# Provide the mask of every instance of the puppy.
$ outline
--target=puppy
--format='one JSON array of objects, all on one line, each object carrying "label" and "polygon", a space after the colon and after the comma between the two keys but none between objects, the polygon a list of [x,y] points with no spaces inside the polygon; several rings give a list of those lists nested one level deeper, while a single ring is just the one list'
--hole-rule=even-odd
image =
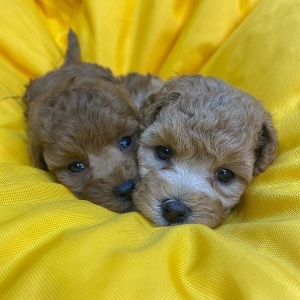
[{"label": "puppy", "polygon": [[140,146],[138,152],[138,159],[141,181],[137,186],[133,198],[136,208],[156,225],[161,226],[189,223],[201,223],[213,228],[221,224],[230,211],[239,201],[247,184],[251,181],[252,177],[267,169],[275,157],[278,141],[276,132],[272,123],[270,114],[266,112],[261,103],[248,94],[241,91],[217,78],[196,75],[194,76],[184,76],[169,80],[160,91],[152,95],[141,104],[141,112],[143,124],[145,128],[140,138]]},{"label": "puppy", "polygon": [[80,51],[78,41],[74,32],[70,31],[68,37],[69,44],[64,65],[60,68],[30,82],[23,97],[27,103],[26,115],[29,135],[29,145],[30,153],[34,166],[54,173],[60,182],[66,186],[77,196],[116,212],[124,212],[132,210],[133,206],[131,195],[137,179],[137,141],[140,129],[139,114],[134,102],[138,105],[141,100],[160,88],[161,79],[150,75],[144,76],[134,73],[127,76],[115,77],[109,69],[93,64],[80,62]]}]

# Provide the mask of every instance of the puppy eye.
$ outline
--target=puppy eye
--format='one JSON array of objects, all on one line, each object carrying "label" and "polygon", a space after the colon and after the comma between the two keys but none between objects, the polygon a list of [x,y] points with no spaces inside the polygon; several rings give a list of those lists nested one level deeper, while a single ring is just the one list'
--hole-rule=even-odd
[{"label": "puppy eye", "polygon": [[233,181],[234,175],[234,173],[233,172],[229,170],[224,168],[219,168],[221,169],[218,169],[216,173],[216,177],[220,182],[225,183],[229,183],[232,179]]},{"label": "puppy eye", "polygon": [[121,138],[119,142],[120,150],[123,150],[129,147],[132,143],[132,138],[131,136],[127,136],[122,138]]},{"label": "puppy eye", "polygon": [[162,160],[166,160],[170,158],[172,155],[172,153],[170,149],[166,147],[160,146],[159,146],[155,149],[157,157]]},{"label": "puppy eye", "polygon": [[71,164],[68,167],[69,170],[73,173],[77,173],[82,172],[86,168],[84,164],[80,162],[75,162]]}]

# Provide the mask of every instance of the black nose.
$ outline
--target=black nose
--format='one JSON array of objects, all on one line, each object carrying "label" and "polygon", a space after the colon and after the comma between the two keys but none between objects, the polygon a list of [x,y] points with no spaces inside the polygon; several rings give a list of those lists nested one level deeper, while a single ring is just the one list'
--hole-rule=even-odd
[{"label": "black nose", "polygon": [[163,217],[170,223],[182,223],[186,220],[188,216],[190,211],[188,207],[184,205],[181,201],[173,198],[168,198],[164,200],[163,201],[162,207],[163,211]]},{"label": "black nose", "polygon": [[115,187],[113,191],[115,196],[120,199],[125,201],[130,200],[131,200],[131,195],[135,186],[135,182],[132,180],[127,180],[123,182],[119,185],[120,186]]}]

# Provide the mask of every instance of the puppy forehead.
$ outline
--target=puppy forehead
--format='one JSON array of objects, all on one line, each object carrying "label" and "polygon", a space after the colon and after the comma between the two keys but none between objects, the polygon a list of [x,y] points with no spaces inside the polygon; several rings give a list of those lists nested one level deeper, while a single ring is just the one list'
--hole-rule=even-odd
[{"label": "puppy forehead", "polygon": [[154,123],[142,134],[141,141],[147,143],[146,139],[142,137],[147,135],[148,143],[152,144],[158,143],[167,146],[173,146],[178,152],[195,151],[205,150],[211,153],[220,152],[221,147],[231,153],[238,152],[242,149],[248,151],[253,151],[264,120],[264,110],[261,104],[250,96],[241,92],[235,94],[229,93],[207,94],[191,95],[188,93],[182,95],[176,100],[163,107],[159,113]]},{"label": "puppy forehead", "polygon": [[251,96],[238,90],[233,90],[217,93],[194,93],[190,91],[181,95],[177,101],[172,102],[167,106],[162,108],[161,113],[158,117],[161,121],[168,122],[172,121],[176,123],[176,118],[177,114],[181,118],[185,118],[190,120],[189,127],[194,129],[209,130],[216,128],[217,130],[226,129],[240,130],[250,126],[251,127],[255,126],[256,122],[261,123],[263,119],[264,109],[259,101],[258,101]]},{"label": "puppy forehead", "polygon": [[64,97],[60,99],[53,99],[53,103],[57,106],[54,111],[50,102],[42,108],[40,118],[44,122],[39,122],[43,131],[49,132],[48,137],[55,143],[59,143],[61,147],[68,147],[75,145],[84,149],[91,147],[96,149],[110,143],[118,141],[121,137],[133,135],[139,133],[139,123],[138,116],[123,109],[124,104],[120,105],[118,111],[113,104],[106,102],[102,102],[97,98],[87,98],[87,94],[83,94],[82,98]]},{"label": "puppy forehead", "polygon": [[99,116],[103,117],[113,115],[126,115],[131,116],[136,119],[138,119],[138,114],[136,109],[130,102],[128,94],[119,89],[117,85],[113,85],[111,89],[90,89],[79,87],[75,89],[69,89],[65,90],[63,94],[56,100],[58,108],[60,108],[61,113],[68,112],[66,113],[71,113],[78,117],[92,117]]}]

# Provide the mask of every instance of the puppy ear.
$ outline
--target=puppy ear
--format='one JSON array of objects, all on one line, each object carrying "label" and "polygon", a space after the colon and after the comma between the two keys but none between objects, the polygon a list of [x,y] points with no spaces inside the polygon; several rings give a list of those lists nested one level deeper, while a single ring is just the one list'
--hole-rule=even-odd
[{"label": "puppy ear", "polygon": [[140,110],[141,117],[142,121],[142,125],[145,127],[149,126],[150,124],[154,122],[158,114],[163,107],[167,105],[171,102],[174,101],[179,98],[181,94],[176,88],[175,80],[171,80],[167,82],[166,82],[162,89],[156,93],[151,95],[141,103]]},{"label": "puppy ear", "polygon": [[277,149],[278,144],[278,140],[277,133],[273,125],[271,117],[269,113],[265,112],[265,121],[263,122],[261,130],[258,141],[258,144],[255,151],[256,159],[253,171],[253,176],[266,170],[272,162],[275,157]]},{"label": "puppy ear", "polygon": [[43,149],[39,142],[35,142],[33,138],[29,146],[29,150],[32,162],[35,168],[36,167],[46,171],[48,170],[47,165],[44,159],[43,154]]},{"label": "puppy ear", "polygon": [[64,91],[66,89],[72,88],[73,85],[74,87],[76,79],[76,75],[74,76],[72,76],[66,83],[64,87]]},{"label": "puppy ear", "polygon": [[121,82],[125,87],[128,91],[133,101],[137,108],[139,108],[142,101],[152,94],[155,93],[160,90],[163,85],[163,81],[157,76],[154,76],[150,74],[144,75],[143,75],[136,73],[129,73],[128,75],[124,76],[120,76],[119,78]]}]

